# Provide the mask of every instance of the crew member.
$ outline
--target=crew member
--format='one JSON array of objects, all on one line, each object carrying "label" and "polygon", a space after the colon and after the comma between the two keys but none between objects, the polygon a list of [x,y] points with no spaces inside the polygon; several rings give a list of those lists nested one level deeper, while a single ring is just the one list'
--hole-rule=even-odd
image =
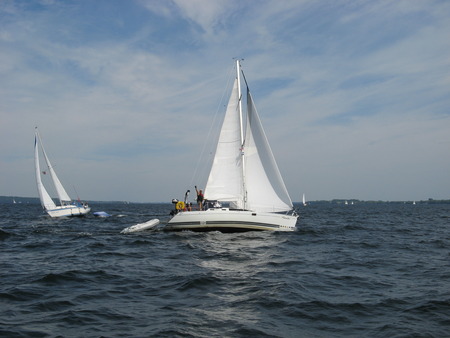
[{"label": "crew member", "polygon": [[197,201],[199,208],[199,210],[203,210],[203,202],[204,198],[202,190],[197,190],[197,186],[195,186],[196,191],[197,195]]}]

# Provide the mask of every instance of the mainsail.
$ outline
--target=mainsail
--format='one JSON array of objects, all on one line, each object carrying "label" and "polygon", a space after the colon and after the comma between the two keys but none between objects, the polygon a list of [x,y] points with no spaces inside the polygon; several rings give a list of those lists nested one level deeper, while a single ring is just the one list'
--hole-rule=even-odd
[{"label": "mainsail", "polygon": [[240,70],[239,60],[236,63],[237,73],[223,123],[211,170],[205,190],[206,199],[228,202],[234,207],[263,212],[278,212],[292,210],[293,205],[282,178],[273,155],[249,90],[247,85],[247,108],[245,137],[242,139],[244,127],[242,122],[241,99],[239,84]]},{"label": "mainsail", "polygon": [[239,109],[238,80],[235,79],[232,92],[229,100],[218,142],[212,166],[205,190],[205,195],[208,199],[234,203],[234,204],[242,209],[244,196],[243,191],[243,177],[241,155],[241,145]]}]

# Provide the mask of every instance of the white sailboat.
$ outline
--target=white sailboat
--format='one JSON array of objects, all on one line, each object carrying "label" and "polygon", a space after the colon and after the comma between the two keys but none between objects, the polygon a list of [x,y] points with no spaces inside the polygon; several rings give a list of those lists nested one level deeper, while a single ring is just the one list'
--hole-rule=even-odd
[{"label": "white sailboat", "polygon": [[[82,203],[79,201],[72,201],[57,176],[55,171],[48,158],[42,143],[37,127],[35,129],[35,161],[36,179],[38,191],[42,207],[51,217],[83,216],[88,213],[90,209],[87,203]],[[45,188],[42,181],[39,157],[39,149],[40,147],[46,164],[61,205],[56,205]],[[46,175],[47,171],[42,172]]]},{"label": "white sailboat", "polygon": [[[247,113],[245,117],[242,108],[241,81],[241,71],[239,59],[236,63],[236,76],[222,126],[212,166],[205,189],[204,198],[204,210],[188,211],[179,210],[169,221],[164,229],[175,231],[184,230],[233,232],[255,230],[294,231],[298,216],[293,209],[293,205],[278,168],[267,139],[247,84]],[[244,119],[246,120],[244,133]]]},{"label": "white sailboat", "polygon": [[307,206],[305,194],[303,193],[302,201],[303,205],[303,206]]}]

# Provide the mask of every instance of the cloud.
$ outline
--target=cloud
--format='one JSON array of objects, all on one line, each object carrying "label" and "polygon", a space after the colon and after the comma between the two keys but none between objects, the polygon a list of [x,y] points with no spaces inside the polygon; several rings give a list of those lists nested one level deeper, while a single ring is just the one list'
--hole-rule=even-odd
[{"label": "cloud", "polygon": [[442,1],[353,2],[328,3],[311,1],[138,1],[80,1],[73,3],[46,1],[4,1],[0,10],[0,123],[0,174],[4,177],[18,177],[2,184],[2,195],[37,196],[34,180],[32,147],[34,126],[38,124],[49,154],[60,170],[61,179],[72,181],[81,195],[89,199],[123,199],[141,201],[170,201],[194,183],[204,184],[208,163],[199,161],[201,151],[210,156],[212,139],[207,135],[213,121],[220,122],[233,57],[244,57],[243,66],[275,156],[294,201],[305,191],[309,199],[347,198],[392,199],[448,198],[450,161],[446,155],[450,141],[449,95],[450,63],[449,23],[450,5]]}]

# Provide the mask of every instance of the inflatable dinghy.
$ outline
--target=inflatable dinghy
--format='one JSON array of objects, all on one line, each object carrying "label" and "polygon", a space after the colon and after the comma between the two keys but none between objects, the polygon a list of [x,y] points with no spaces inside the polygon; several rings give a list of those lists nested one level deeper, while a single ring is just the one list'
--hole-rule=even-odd
[{"label": "inflatable dinghy", "polygon": [[147,222],[134,225],[126,228],[121,231],[122,234],[125,234],[130,233],[143,231],[151,229],[155,227],[160,223],[159,219],[153,219]]}]

